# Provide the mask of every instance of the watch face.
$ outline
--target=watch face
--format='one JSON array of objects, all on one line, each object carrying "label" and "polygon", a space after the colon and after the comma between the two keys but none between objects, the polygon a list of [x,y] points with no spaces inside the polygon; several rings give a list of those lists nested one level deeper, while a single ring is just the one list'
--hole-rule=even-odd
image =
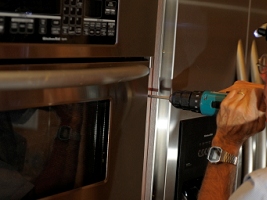
[{"label": "watch face", "polygon": [[213,163],[216,163],[220,161],[220,160],[222,149],[218,147],[211,147],[209,151],[208,158],[209,161]]}]

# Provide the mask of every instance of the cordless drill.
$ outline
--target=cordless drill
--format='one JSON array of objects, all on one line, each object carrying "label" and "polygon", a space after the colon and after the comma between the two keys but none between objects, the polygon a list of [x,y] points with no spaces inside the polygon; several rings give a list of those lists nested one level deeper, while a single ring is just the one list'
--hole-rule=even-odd
[{"label": "cordless drill", "polygon": [[173,93],[168,97],[169,96],[163,96],[149,95],[149,97],[155,98],[166,99],[175,107],[180,109],[187,110],[203,114],[203,115],[212,116],[216,115],[220,107],[222,100],[226,97],[227,93],[214,92],[210,91],[187,91],[183,90],[185,91],[177,91]]}]

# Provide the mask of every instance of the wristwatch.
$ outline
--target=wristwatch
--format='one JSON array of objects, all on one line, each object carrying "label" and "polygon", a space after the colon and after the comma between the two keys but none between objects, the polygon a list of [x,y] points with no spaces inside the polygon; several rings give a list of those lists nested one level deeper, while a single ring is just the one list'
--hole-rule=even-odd
[{"label": "wristwatch", "polygon": [[238,159],[237,156],[231,154],[225,151],[221,148],[216,146],[214,146],[209,149],[209,150],[207,158],[209,161],[209,162],[214,164],[222,162],[229,163],[234,165],[238,165],[237,164]]}]

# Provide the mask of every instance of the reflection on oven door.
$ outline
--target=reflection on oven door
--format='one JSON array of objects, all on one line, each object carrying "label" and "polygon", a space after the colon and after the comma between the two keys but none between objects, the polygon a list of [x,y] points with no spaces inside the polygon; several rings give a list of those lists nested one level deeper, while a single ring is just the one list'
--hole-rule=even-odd
[{"label": "reflection on oven door", "polygon": [[5,191],[0,193],[2,199],[33,199],[45,197],[102,181],[106,180],[109,127],[110,105],[110,100],[103,100],[91,102],[71,104],[11,111],[0,112],[0,176],[1,174],[0,185],[5,185]]}]

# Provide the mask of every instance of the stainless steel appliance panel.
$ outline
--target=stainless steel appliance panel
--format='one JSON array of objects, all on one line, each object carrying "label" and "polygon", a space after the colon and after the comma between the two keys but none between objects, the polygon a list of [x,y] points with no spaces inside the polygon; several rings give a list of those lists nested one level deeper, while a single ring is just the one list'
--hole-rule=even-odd
[{"label": "stainless steel appliance panel", "polygon": [[250,57],[250,53],[252,50],[252,43],[254,40],[256,44],[256,48],[258,56],[260,56],[265,53],[267,52],[266,41],[264,37],[260,38],[255,38],[254,35],[254,31],[264,23],[267,21],[265,20],[267,16],[266,11],[267,7],[267,3],[263,1],[258,0],[254,0],[252,1],[251,2],[251,12],[249,26],[248,39],[249,37],[248,50],[248,58],[247,56],[248,63],[249,65]]},{"label": "stainless steel appliance panel", "polygon": [[[244,48],[246,46],[247,40],[246,35],[247,29],[248,5],[248,1],[243,2],[242,4],[230,3],[223,1],[212,1],[208,2],[194,1],[181,1],[179,5],[178,16],[178,22],[176,42],[175,63],[172,88],[174,91],[179,89],[198,90],[213,90],[217,91],[232,84],[235,78],[236,55],[238,40],[242,40]],[[189,16],[188,13],[195,13]]]}]

